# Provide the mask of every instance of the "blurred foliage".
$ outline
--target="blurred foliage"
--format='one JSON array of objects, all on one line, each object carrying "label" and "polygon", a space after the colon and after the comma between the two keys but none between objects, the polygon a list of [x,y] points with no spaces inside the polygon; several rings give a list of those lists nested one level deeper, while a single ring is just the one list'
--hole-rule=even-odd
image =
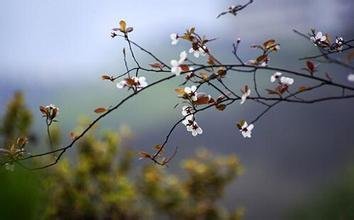
[{"label": "blurred foliage", "polygon": [[182,177],[169,173],[168,168],[149,163],[140,169],[132,170],[132,164],[137,157],[137,153],[125,148],[120,147],[122,140],[117,132],[107,131],[100,135],[93,130],[82,139],[77,146],[78,152],[78,157],[75,163],[65,160],[46,173],[43,185],[50,195],[45,212],[46,219],[154,219],[164,217],[171,219],[240,219],[243,214],[243,209],[237,209],[233,212],[228,212],[216,202],[222,198],[226,186],[234,180],[240,172],[240,164],[236,156],[232,155],[226,156],[217,156],[205,150],[200,150],[191,158],[183,161],[181,165],[186,174]]},{"label": "blurred foliage", "polygon": [[32,123],[32,115],[30,110],[26,107],[25,102],[24,95],[20,92],[16,92],[13,97],[7,105],[6,111],[4,115],[1,120],[0,129],[2,144],[1,146],[4,148],[8,148],[12,144],[20,137],[24,137],[29,135],[29,130]]},{"label": "blurred foliage", "polygon": [[[0,193],[0,219],[162,219],[241,219],[245,211],[241,208],[229,211],[221,207],[219,203],[223,196],[226,186],[232,182],[240,173],[241,169],[239,161],[235,155],[221,156],[216,155],[204,149],[199,150],[190,158],[182,161],[180,168],[184,170],[184,175],[173,175],[168,168],[159,166],[147,161],[146,165],[137,165],[138,169],[133,169],[133,164],[137,157],[137,153],[129,149],[122,147],[122,141],[125,137],[127,132],[117,132],[111,131],[99,132],[95,126],[76,146],[77,151],[76,158],[72,160],[64,159],[54,166],[38,172],[27,171],[16,165],[14,171],[0,169],[0,182],[2,189]],[[32,122],[31,113],[26,107],[22,93],[17,93],[9,103],[1,124],[1,139],[8,144],[14,142],[18,137],[27,136]],[[56,126],[51,128],[54,146],[58,146],[60,142],[60,129]],[[88,120],[82,122],[73,132],[78,133],[87,125]],[[42,164],[53,158],[51,157],[34,162]]]},{"label": "blurred foliage", "polygon": [[[39,211],[41,208],[43,196],[39,187],[40,181],[38,174],[39,173],[29,172],[19,167],[14,168],[15,165],[5,164],[5,168],[0,169],[0,219],[39,219]],[[24,97],[21,92],[16,92],[13,97],[9,102],[3,117],[1,119],[0,127],[1,153],[1,161],[7,160],[12,147],[16,144],[18,138],[28,136],[32,120],[32,115],[30,111],[26,106]],[[14,171],[8,171],[14,169]]]}]

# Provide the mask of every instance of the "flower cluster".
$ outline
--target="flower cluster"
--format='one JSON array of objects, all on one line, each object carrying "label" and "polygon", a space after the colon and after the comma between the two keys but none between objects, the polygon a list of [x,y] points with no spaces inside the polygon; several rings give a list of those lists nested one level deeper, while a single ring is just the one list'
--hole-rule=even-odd
[{"label": "flower cluster", "polygon": [[[182,122],[186,127],[187,131],[191,132],[193,136],[197,136],[198,134],[202,134],[203,132],[202,128],[201,128],[195,120],[195,118],[193,114],[191,114],[186,116]],[[189,107],[185,106],[184,106],[185,109]],[[182,113],[183,115],[183,110]]]},{"label": "flower cluster", "polygon": [[133,89],[134,92],[136,92],[147,86],[148,84],[145,77],[137,77],[134,76],[126,78],[120,82],[117,83],[117,88],[121,89],[127,87],[129,89]]},{"label": "flower cluster", "polygon": [[49,121],[55,121],[54,119],[58,116],[59,112],[59,108],[52,104],[45,106],[40,106],[39,108],[41,112],[43,117],[47,117],[45,118]]},{"label": "flower cluster", "polygon": [[251,138],[252,130],[254,129],[254,125],[253,124],[249,124],[248,126],[248,124],[245,120],[241,120],[237,125],[237,126],[241,133],[244,138]]},{"label": "flower cluster", "polygon": [[192,47],[190,48],[189,53],[193,53],[194,57],[199,58],[200,54],[202,56],[206,56],[206,52],[205,51],[207,50],[206,46],[199,47],[197,44],[196,48]]},{"label": "flower cluster", "polygon": [[277,82],[278,82],[278,84],[274,90],[269,89],[265,89],[267,90],[269,94],[275,94],[280,96],[284,93],[288,91],[289,86],[293,84],[294,83],[294,79],[289,77],[284,76],[283,77],[281,72],[275,72],[275,73],[271,75],[270,80],[272,83]]},{"label": "flower cluster", "polygon": [[312,37],[311,35],[310,40],[317,46],[323,46],[321,47],[327,46],[329,45],[328,36],[326,33],[324,36],[322,32],[317,32],[316,35],[313,29],[312,33]]},{"label": "flower cluster", "polygon": [[183,51],[180,53],[179,60],[171,60],[170,62],[172,67],[171,68],[171,73],[176,74],[174,75],[178,76],[180,75],[182,71],[188,71],[190,70],[188,66],[182,63],[187,59],[187,55],[186,51]]},{"label": "flower cluster", "polygon": [[316,33],[315,30],[311,30],[312,32],[310,35],[310,39],[316,47],[317,46],[324,48],[327,48],[332,51],[342,51],[343,47],[344,41],[342,37],[336,37],[334,42],[332,43],[328,34],[324,34],[320,31]]},{"label": "flower cluster", "polygon": [[294,79],[289,77],[282,76],[282,73],[280,72],[275,72],[275,73],[271,75],[270,80],[273,83],[278,80],[279,80],[279,83],[287,85],[292,85],[294,83]]}]

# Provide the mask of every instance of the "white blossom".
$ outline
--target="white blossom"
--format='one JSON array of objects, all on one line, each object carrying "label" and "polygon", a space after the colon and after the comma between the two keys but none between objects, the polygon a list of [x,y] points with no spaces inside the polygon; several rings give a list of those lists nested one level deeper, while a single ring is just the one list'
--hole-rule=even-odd
[{"label": "white blossom", "polygon": [[146,78],[144,77],[135,77],[134,81],[135,81],[137,85],[137,89],[138,91],[147,86],[149,84],[146,82]]},{"label": "white blossom", "polygon": [[171,60],[171,62],[170,62],[172,67],[171,68],[171,72],[175,74],[176,76],[180,75],[181,71],[182,73],[182,68],[179,66],[185,61],[187,57],[187,53],[184,51],[183,50],[180,54],[180,59],[178,60]]},{"label": "white blossom", "polygon": [[323,35],[322,32],[317,32],[317,34],[311,37],[310,38],[312,42],[316,45],[319,43],[325,42],[327,39],[326,35]]},{"label": "white blossom", "polygon": [[133,88],[134,90],[138,91],[147,86],[149,84],[146,82],[146,78],[142,76],[143,77],[138,77],[132,76],[132,77],[125,79],[117,83],[116,86],[119,89],[121,89],[125,87]]},{"label": "white blossom", "polygon": [[171,42],[172,45],[176,45],[178,42],[179,41],[178,36],[176,33],[172,33],[170,36]]},{"label": "white blossom", "polygon": [[194,109],[190,106],[183,106],[182,109],[182,115],[185,116],[189,115],[194,113]]},{"label": "white blossom", "polygon": [[197,95],[198,95],[196,91],[197,89],[198,88],[194,85],[190,87],[186,87],[185,86],[184,91],[192,100],[193,101],[197,101]]},{"label": "white blossom", "polygon": [[193,115],[189,115],[187,116],[186,116],[184,120],[183,119],[182,124],[184,124],[186,126],[190,125],[194,120],[194,116]]},{"label": "white blossom", "polygon": [[342,37],[336,37],[335,43],[336,47],[335,49],[338,51],[342,51],[343,47],[343,43],[344,41]]},{"label": "white blossom", "polygon": [[280,82],[283,84],[288,85],[292,85],[294,83],[294,79],[289,77],[282,76],[280,79]]},{"label": "white blossom", "polygon": [[241,97],[241,101],[240,104],[242,104],[246,101],[247,97],[249,97],[251,93],[251,91],[249,87],[247,85],[245,88],[245,92],[244,90],[243,93]]},{"label": "white blossom", "polygon": [[353,82],[354,82],[354,74],[349,74],[348,77],[348,81]]},{"label": "white blossom", "polygon": [[275,72],[275,73],[271,75],[270,81],[273,83],[283,74],[280,72]]},{"label": "white blossom", "polygon": [[206,46],[204,46],[202,47],[204,48],[200,47],[196,50],[194,50],[192,46],[192,48],[190,48],[189,53],[193,53],[193,55],[197,58],[199,58],[200,54],[201,56],[205,56],[206,55],[205,50],[206,50]]},{"label": "white blossom", "polygon": [[186,127],[187,131],[191,132],[193,136],[195,136],[199,134],[202,134],[203,132],[202,128],[199,126],[195,120],[193,115],[190,115],[186,116],[184,120],[182,122]]},{"label": "white blossom", "polygon": [[252,131],[254,127],[254,125],[253,124],[247,125],[249,124],[245,121],[244,121],[240,129],[241,133],[244,138],[251,138]]},{"label": "white blossom", "polygon": [[194,136],[198,136],[196,135],[201,134],[203,133],[203,131],[201,127],[200,128],[196,121],[193,121],[193,123],[191,125],[186,127],[187,129],[187,131],[192,132],[193,137]]}]

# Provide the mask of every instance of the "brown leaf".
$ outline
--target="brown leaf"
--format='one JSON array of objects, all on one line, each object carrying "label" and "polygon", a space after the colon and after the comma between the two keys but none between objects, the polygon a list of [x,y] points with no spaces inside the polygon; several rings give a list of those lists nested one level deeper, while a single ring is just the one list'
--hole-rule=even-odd
[{"label": "brown leaf", "polygon": [[98,107],[100,108],[97,108],[93,111],[98,114],[103,113],[107,111],[107,109],[103,107]]},{"label": "brown leaf", "polygon": [[307,62],[306,60],[306,64],[307,68],[311,75],[313,75],[313,74],[315,71],[315,65],[312,61],[308,60]]},{"label": "brown leaf", "polygon": [[47,115],[47,111],[45,107],[43,106],[39,106],[39,110],[45,115]]},{"label": "brown leaf", "polygon": [[112,82],[112,80],[111,76],[105,75],[103,75],[101,76],[102,80],[111,80]]},{"label": "brown leaf", "polygon": [[183,72],[185,72],[189,71],[189,66],[184,64],[182,64],[181,66],[180,64],[180,68],[181,68]]},{"label": "brown leaf", "polygon": [[157,63],[148,64],[153,68],[158,69],[161,69],[165,66],[162,64],[157,62]]},{"label": "brown leaf", "polygon": [[269,93],[267,94],[274,95],[282,95],[280,93],[274,90],[268,89],[265,90]]},{"label": "brown leaf", "polygon": [[221,76],[219,77],[224,77],[226,74],[226,70],[223,68],[221,68],[217,70],[217,75]]},{"label": "brown leaf", "polygon": [[140,158],[139,159],[149,158],[153,158],[152,157],[150,154],[143,151],[141,151],[140,153],[139,151]]},{"label": "brown leaf", "polygon": [[220,110],[218,111],[223,111],[226,107],[226,105],[224,104],[218,104],[214,107],[216,107],[216,109]]},{"label": "brown leaf", "polygon": [[264,63],[262,62],[267,62],[268,58],[268,56],[266,55],[262,55],[256,58],[256,63],[259,64]]},{"label": "brown leaf", "polygon": [[26,145],[28,143],[28,139],[25,137],[21,137],[17,139],[17,146],[23,148],[25,144]]},{"label": "brown leaf", "polygon": [[211,99],[208,95],[204,94],[199,94],[196,101],[192,102],[197,105],[209,104]]},{"label": "brown leaf", "polygon": [[215,63],[214,59],[210,56],[208,56],[208,61],[206,62],[210,65],[214,65]]},{"label": "brown leaf", "polygon": [[277,85],[276,90],[280,95],[286,92],[287,90],[288,92],[288,85],[282,84],[278,86]]},{"label": "brown leaf", "polygon": [[264,48],[267,49],[268,49],[274,45],[275,45],[275,40],[274,39],[270,39],[266,41],[263,43]]},{"label": "brown leaf", "polygon": [[136,84],[134,80],[135,79],[130,78],[126,78],[125,81],[128,86],[132,86]]},{"label": "brown leaf", "polygon": [[199,74],[201,78],[205,81],[208,81],[209,77],[207,73],[203,72]]},{"label": "brown leaf", "polygon": [[158,144],[153,147],[155,150],[160,150],[162,147],[162,145],[160,144]]},{"label": "brown leaf", "polygon": [[301,86],[300,88],[299,86],[298,92],[304,92],[308,90],[309,89],[305,86]]},{"label": "brown leaf", "polygon": [[180,88],[176,88],[175,91],[179,96],[183,96],[185,94],[184,89],[185,88],[178,87]]}]

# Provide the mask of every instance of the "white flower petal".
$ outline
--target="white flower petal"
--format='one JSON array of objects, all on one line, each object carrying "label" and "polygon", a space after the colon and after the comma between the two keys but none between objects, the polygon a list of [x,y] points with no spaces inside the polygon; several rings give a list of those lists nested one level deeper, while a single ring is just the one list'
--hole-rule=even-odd
[{"label": "white flower petal", "polygon": [[185,87],[184,90],[185,93],[190,94],[192,91],[190,87]]},{"label": "white flower petal", "polygon": [[322,32],[317,32],[316,36],[314,37],[318,40],[319,39],[323,36]]},{"label": "white flower petal", "polygon": [[353,82],[354,82],[354,74],[349,74],[348,77],[348,81]]},{"label": "white flower petal", "polygon": [[292,85],[294,83],[294,79],[289,77],[281,77],[280,80],[281,83],[288,85]]},{"label": "white flower petal", "polygon": [[178,63],[181,64],[186,60],[187,56],[187,55],[186,51],[182,51],[180,54],[180,61],[179,59]]},{"label": "white flower petal", "polygon": [[119,89],[121,89],[125,87],[126,83],[126,81],[124,80],[116,84],[116,87]]},{"label": "white flower petal", "polygon": [[247,97],[244,93],[241,98],[241,100],[240,104],[243,104],[246,100]]},{"label": "white flower petal", "polygon": [[171,60],[170,63],[172,67],[178,67],[179,65],[178,61],[176,60]]},{"label": "white flower petal", "polygon": [[200,127],[199,126],[196,130],[196,131],[198,134],[202,134],[203,132],[202,128]]},{"label": "white flower petal", "polygon": [[177,66],[178,67],[173,67],[171,68],[171,72],[175,74],[177,76],[179,76],[182,70],[181,68]]},{"label": "white flower petal", "polygon": [[197,134],[198,134],[196,130],[193,130],[191,131],[193,136],[197,136]]}]

